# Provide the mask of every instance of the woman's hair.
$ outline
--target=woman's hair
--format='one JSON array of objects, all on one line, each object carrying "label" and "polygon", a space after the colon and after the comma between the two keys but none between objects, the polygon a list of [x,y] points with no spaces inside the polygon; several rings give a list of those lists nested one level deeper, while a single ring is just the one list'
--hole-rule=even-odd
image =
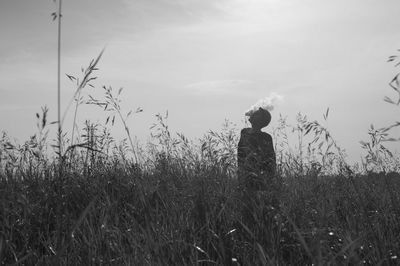
[{"label": "woman's hair", "polygon": [[268,126],[271,120],[271,116],[270,112],[262,108],[260,108],[252,114],[249,119],[249,122],[253,125],[251,126],[256,126],[262,128]]}]

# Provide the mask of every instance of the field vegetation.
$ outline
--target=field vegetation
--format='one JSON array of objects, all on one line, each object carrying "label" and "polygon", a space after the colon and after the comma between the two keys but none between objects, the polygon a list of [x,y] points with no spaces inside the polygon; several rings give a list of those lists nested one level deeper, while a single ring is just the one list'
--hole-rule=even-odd
[{"label": "field vegetation", "polygon": [[[296,125],[289,124],[284,116],[279,117],[279,124],[273,131],[278,168],[275,184],[265,191],[255,193],[252,222],[245,220],[242,215],[243,203],[237,183],[236,152],[240,128],[226,120],[219,131],[209,131],[200,139],[192,140],[171,131],[168,126],[168,114],[157,114],[149,143],[141,144],[135,141],[126,120],[143,110],[122,110],[120,102],[123,91],[103,86],[104,98],[96,99],[85,93],[85,87],[90,86],[101,58],[101,53],[82,73],[82,77],[67,76],[77,87],[71,103],[74,120],[69,132],[64,125],[56,141],[49,138],[48,108],[44,107],[37,115],[37,132],[25,143],[18,143],[4,132],[0,137],[0,265],[399,265],[400,250],[400,158],[386,147],[396,140],[390,133],[399,123],[376,129],[372,125],[369,131],[370,139],[360,143],[364,151],[364,160],[356,165],[348,165],[345,151],[337,143],[324,123],[309,120],[305,115],[298,113]],[[76,124],[81,104],[89,104],[104,111],[104,125],[86,121],[80,131]],[[117,126],[126,131],[126,139],[117,142],[110,133],[110,129]],[[400,96],[398,74],[390,84]],[[400,101],[386,97],[386,102],[399,105]],[[329,109],[323,113],[323,122],[328,119]],[[395,55],[388,61],[399,62]]]}]

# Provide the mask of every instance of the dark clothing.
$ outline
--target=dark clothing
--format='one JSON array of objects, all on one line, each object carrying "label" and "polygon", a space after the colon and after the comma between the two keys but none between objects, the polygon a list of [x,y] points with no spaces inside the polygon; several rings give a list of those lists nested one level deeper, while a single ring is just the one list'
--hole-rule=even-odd
[{"label": "dark clothing", "polygon": [[242,207],[242,212],[243,222],[249,229],[253,231],[255,227],[263,218],[266,206],[279,206],[276,202],[276,196],[278,192],[275,188],[275,184],[276,158],[272,138],[269,134],[261,131],[255,132],[250,128],[246,128],[241,130],[241,135],[238,147],[238,172],[239,190]]},{"label": "dark clothing", "polygon": [[276,165],[276,158],[273,146],[272,138],[268,133],[262,132],[255,132],[250,128],[244,128],[241,132],[240,140],[238,146],[238,166],[239,182],[247,188],[253,190],[263,190],[267,182],[275,175]]}]

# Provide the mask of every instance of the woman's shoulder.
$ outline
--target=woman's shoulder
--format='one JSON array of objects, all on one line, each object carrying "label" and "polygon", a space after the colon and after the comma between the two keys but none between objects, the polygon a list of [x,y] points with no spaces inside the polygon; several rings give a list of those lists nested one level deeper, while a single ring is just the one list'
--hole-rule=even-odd
[{"label": "woman's shoulder", "polygon": [[268,133],[266,132],[262,132],[263,139],[264,138],[270,140],[272,140],[272,136]]},{"label": "woman's shoulder", "polygon": [[254,134],[264,136],[262,137],[272,138],[270,134],[262,131],[260,132],[258,132],[254,133],[252,129],[253,128],[243,128],[241,131],[242,136],[244,134],[249,135],[247,134],[252,134],[252,133]]},{"label": "woman's shoulder", "polygon": [[269,133],[262,131],[262,134],[265,136],[271,137],[271,135]]},{"label": "woman's shoulder", "polygon": [[241,130],[241,134],[243,135],[251,133],[251,128],[244,128]]}]

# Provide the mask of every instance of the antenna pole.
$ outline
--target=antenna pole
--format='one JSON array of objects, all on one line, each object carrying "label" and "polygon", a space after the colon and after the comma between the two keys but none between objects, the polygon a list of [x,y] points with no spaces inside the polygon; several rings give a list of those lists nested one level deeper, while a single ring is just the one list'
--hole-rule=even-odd
[{"label": "antenna pole", "polygon": [[59,157],[59,161],[61,165],[62,155],[62,145],[61,136],[62,132],[61,117],[61,86],[60,82],[61,64],[61,21],[62,13],[61,15],[62,5],[62,0],[59,0],[58,15],[58,51],[57,64],[58,62],[57,69],[57,96],[58,116],[58,139]]}]

